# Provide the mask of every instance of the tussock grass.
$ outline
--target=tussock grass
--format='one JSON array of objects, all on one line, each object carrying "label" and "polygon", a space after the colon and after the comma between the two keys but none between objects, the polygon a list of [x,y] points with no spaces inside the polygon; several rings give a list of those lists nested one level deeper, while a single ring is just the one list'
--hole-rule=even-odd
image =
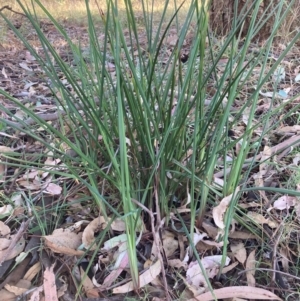
[{"label": "tussock grass", "polygon": [[[227,252],[229,231],[233,217],[244,227],[251,229],[245,220],[245,213],[238,209],[238,201],[243,193],[249,190],[250,172],[262,162],[256,162],[255,157],[263,148],[264,139],[278,124],[278,112],[294,100],[296,96],[280,106],[274,106],[275,92],[270,106],[264,115],[258,116],[256,112],[258,106],[260,91],[270,80],[286,55],[300,37],[300,33],[295,34],[274,63],[269,67],[269,56],[273,40],[282,21],[284,1],[277,7],[274,28],[268,40],[255,52],[250,51],[254,36],[264,21],[257,22],[256,17],[259,7],[258,1],[249,8],[249,13],[253,16],[247,37],[240,39],[244,18],[236,15],[231,33],[216,47],[214,38],[208,33],[208,1],[192,1],[183,5],[167,1],[160,8],[157,3],[144,1],[142,6],[134,1],[116,2],[108,0],[102,14],[94,18],[95,5],[85,7],[89,41],[87,57],[82,51],[81,44],[73,42],[57,18],[66,14],[62,9],[37,1],[33,9],[18,3],[38,36],[42,51],[37,51],[21,32],[14,27],[9,18],[4,19],[42,68],[54,101],[58,108],[56,122],[52,122],[5,91],[0,89],[1,94],[27,116],[23,120],[6,106],[0,105],[7,118],[1,117],[2,126],[8,131],[18,131],[43,147],[43,151],[31,162],[18,157],[8,157],[11,166],[20,166],[25,169],[34,167],[46,171],[44,163],[48,157],[61,160],[62,167],[49,171],[57,178],[80,183],[88,192],[89,198],[98,213],[104,216],[121,217],[126,223],[126,229],[131,276],[136,289],[139,285],[138,266],[136,246],[140,241],[144,226],[150,227],[149,217],[143,206],[154,212],[156,227],[170,226],[171,214],[177,214],[184,232],[200,265],[200,259],[193,243],[194,227],[200,228],[206,215],[222,198],[233,195],[224,219],[222,256],[224,265]],[[36,22],[36,15],[47,17],[67,42],[74,63],[65,62]],[[185,223],[177,210],[176,199],[181,199],[181,205],[188,203],[189,223]],[[181,56],[192,26],[194,33],[189,45],[188,59],[184,63]],[[243,131],[235,140],[228,134],[238,128],[242,116],[247,116]],[[175,43],[166,45],[166,39],[173,28],[177,28]],[[289,190],[270,188],[264,190],[282,193],[294,193]],[[99,40],[97,29],[100,21],[104,36]],[[224,183],[218,182],[215,175],[219,170]],[[77,10],[72,12],[77,20],[82,1]],[[247,97],[242,98],[242,90],[247,86]],[[56,3],[66,9],[68,1]],[[147,43],[141,43],[140,29]],[[238,111],[233,110],[239,99]],[[242,166],[246,163],[250,164],[247,170]],[[212,288],[202,266],[208,285]],[[275,91],[278,84],[276,80],[273,86]],[[125,23],[129,31],[122,30]],[[156,10],[162,14],[157,18]],[[106,233],[100,235],[103,240]],[[175,12],[170,12],[170,5]]]}]

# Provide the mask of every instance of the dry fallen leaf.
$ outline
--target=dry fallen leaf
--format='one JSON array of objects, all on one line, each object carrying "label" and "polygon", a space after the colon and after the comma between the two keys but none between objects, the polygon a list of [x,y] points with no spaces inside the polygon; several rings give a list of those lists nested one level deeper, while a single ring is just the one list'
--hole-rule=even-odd
[{"label": "dry fallen leaf", "polygon": [[294,197],[285,195],[283,196],[282,196],[275,201],[273,205],[273,208],[280,210],[288,210],[291,208],[289,207],[295,206],[297,202],[298,202],[297,197]]},{"label": "dry fallen leaf", "polygon": [[241,263],[244,264],[246,260],[247,254],[246,250],[243,243],[241,242],[239,243],[234,245],[233,243],[230,247],[230,248],[233,253],[234,257]]},{"label": "dry fallen leaf", "polygon": [[[201,233],[197,233],[197,232],[193,234],[193,245],[195,245],[196,246],[199,242],[203,240],[204,237],[207,237],[207,234],[205,232]],[[188,262],[189,261],[189,257],[191,246],[189,245],[186,249],[185,255],[184,262]]]},{"label": "dry fallen leaf", "polygon": [[4,286],[6,290],[13,293],[17,296],[19,296],[26,292],[31,286],[31,282],[27,280],[21,279],[16,283],[18,284],[14,285],[7,284]]},{"label": "dry fallen leaf", "polygon": [[220,229],[224,229],[225,228],[224,217],[226,211],[231,201],[234,199],[240,188],[238,186],[236,190],[233,194],[232,194],[222,199],[219,205],[213,208],[213,218],[215,223]]},{"label": "dry fallen leaf", "polygon": [[19,63],[19,66],[28,71],[32,72],[33,70],[29,67],[28,67],[27,63],[23,62],[24,63]]},{"label": "dry fallen leaf", "polygon": [[210,238],[211,238],[215,239],[217,236],[218,232],[218,228],[217,228],[212,224],[208,222],[204,221],[202,224],[202,226]]},{"label": "dry fallen leaf", "polygon": [[[48,176],[50,172],[48,171],[53,170],[58,168],[57,167],[61,161],[60,159],[55,159],[55,161],[52,157],[48,157],[44,163],[44,167],[43,171],[39,171],[39,176],[43,179],[44,179]],[[46,169],[47,171],[45,171]]]},{"label": "dry fallen leaf", "polygon": [[32,55],[31,54],[29,51],[25,51],[25,57],[26,61],[30,63],[31,62],[36,60],[36,58]]},{"label": "dry fallen leaf", "polygon": [[98,232],[104,228],[107,224],[103,216],[99,216],[89,223],[87,227],[84,230],[82,236],[82,240],[83,244],[86,249],[91,248],[89,249],[94,250],[98,247],[97,246],[95,243],[93,246],[93,244],[95,240],[95,232]]},{"label": "dry fallen leaf", "polygon": [[10,205],[5,205],[1,207],[0,208],[0,218],[5,218],[3,217],[10,216],[14,211],[13,206],[9,204]]},{"label": "dry fallen leaf", "polygon": [[178,240],[175,240],[175,235],[172,233],[168,231],[164,231],[162,235],[163,241],[163,246],[165,253],[165,254],[167,258],[174,254],[178,247]]},{"label": "dry fallen leaf", "polygon": [[5,180],[6,173],[7,167],[5,162],[1,160],[0,161],[0,182],[4,182]]},{"label": "dry fallen leaf", "polygon": [[0,239],[1,245],[1,247],[5,245],[7,246],[7,247],[1,250],[0,253],[0,263],[3,259],[4,260],[3,262],[13,258],[17,256],[24,250],[25,246],[25,240],[22,236],[17,242],[9,253],[7,253],[7,251],[11,244],[13,239],[16,235],[12,235],[11,234],[10,239],[3,239],[5,238]]},{"label": "dry fallen leaf", "polygon": [[278,131],[280,133],[296,133],[300,131],[300,125],[295,125],[291,126],[287,126],[279,128]]},{"label": "dry fallen leaf", "polygon": [[9,78],[8,77],[8,76],[4,67],[2,68],[2,72],[1,72],[5,79]]},{"label": "dry fallen leaf", "polygon": [[222,269],[222,274],[225,274],[230,271],[238,265],[240,263],[237,261],[227,266]]},{"label": "dry fallen leaf", "polygon": [[269,164],[269,160],[272,155],[272,149],[268,146],[266,145],[261,153],[261,158],[260,160],[261,162],[259,166],[259,170],[262,172],[264,170],[268,169]]},{"label": "dry fallen leaf", "polygon": [[40,301],[40,293],[42,293],[44,289],[42,284],[41,286],[37,287],[32,293],[30,298],[29,301]]},{"label": "dry fallen leaf", "polygon": [[229,233],[229,238],[238,239],[246,240],[251,239],[258,239],[258,237],[253,234],[249,232],[240,231],[236,231],[232,233]]},{"label": "dry fallen leaf", "polygon": [[47,267],[44,272],[44,279],[43,283],[44,285],[45,301],[58,301],[56,286],[55,277],[53,270],[54,270],[54,265],[53,265],[49,268]]},{"label": "dry fallen leaf", "polygon": [[115,71],[115,65],[109,62],[106,62],[106,67],[108,72],[112,72]]},{"label": "dry fallen leaf", "polygon": [[[140,275],[139,276],[139,280],[140,288],[144,287],[145,285],[150,283],[151,282],[160,274],[161,270],[161,264],[159,260],[157,260],[150,268]],[[132,280],[124,285],[117,287],[113,289],[113,294],[119,294],[121,293],[126,294],[126,293],[134,290],[134,286]]]},{"label": "dry fallen leaf", "polygon": [[[192,285],[196,288],[203,287],[207,287],[208,284],[207,284],[198,261],[192,261],[189,265],[186,274],[186,279],[188,284]],[[201,259],[201,263],[203,268],[206,272],[208,278],[212,278],[216,276],[219,271],[220,263],[221,265],[222,255],[214,255],[212,256],[207,256]],[[225,264],[226,266],[230,263],[230,258],[226,256],[226,260]]]},{"label": "dry fallen leaf", "polygon": [[112,221],[111,226],[112,230],[116,231],[123,232],[126,230],[126,226],[125,221],[119,218],[115,218],[113,222]]},{"label": "dry fallen leaf", "polygon": [[42,185],[39,181],[35,181],[35,180],[31,182],[27,180],[22,180],[18,181],[18,184],[26,188],[26,189],[33,190],[38,190],[40,189]]},{"label": "dry fallen leaf", "polygon": [[1,301],[15,301],[17,296],[13,293],[6,290],[7,289],[4,289],[0,290]]},{"label": "dry fallen leaf", "polygon": [[40,272],[41,268],[41,264],[42,263],[38,262],[31,267],[30,268],[26,273],[23,278],[23,279],[31,281],[32,280],[33,280],[36,275]]},{"label": "dry fallen leaf", "polygon": [[282,265],[284,272],[288,273],[289,267],[289,251],[288,247],[284,246],[281,246],[279,249],[279,253],[281,256],[280,261],[282,264]]},{"label": "dry fallen leaf", "polygon": [[170,267],[177,268],[182,268],[182,266],[185,270],[187,267],[187,263],[183,262],[179,259],[170,259],[169,261],[168,259],[168,264]]},{"label": "dry fallen leaf", "polygon": [[268,227],[274,228],[278,227],[277,223],[271,220],[264,218],[264,216],[258,213],[250,211],[250,212],[247,213],[248,218],[259,224],[267,224],[270,226]]},{"label": "dry fallen leaf", "polygon": [[119,248],[119,252],[124,252],[122,251],[127,250],[127,237],[126,233],[122,234],[121,234],[110,239],[105,242],[103,247],[102,250],[107,251],[112,249],[113,248],[117,247]]},{"label": "dry fallen leaf", "polygon": [[124,269],[128,267],[129,260],[128,256],[127,251],[124,251],[120,253],[118,257],[119,260],[116,261],[119,261],[115,264],[114,268],[108,276],[104,279],[103,284],[99,286],[102,290],[104,290],[108,287],[112,285],[113,282],[117,279]]},{"label": "dry fallen leaf", "polygon": [[[221,248],[224,244],[224,242],[223,241],[217,242],[209,240],[204,240],[201,242],[199,242],[204,244],[202,245],[206,245],[206,247],[207,248],[208,248],[207,246],[212,246],[210,247]],[[197,248],[198,250],[198,245],[201,245],[199,244],[198,243]]]},{"label": "dry fallen leaf", "polygon": [[15,151],[11,148],[6,146],[4,146],[0,145],[0,154],[3,153],[10,153]]},{"label": "dry fallen leaf", "polygon": [[99,294],[92,281],[91,280],[82,268],[80,267],[81,282],[85,291],[85,293],[88,298],[98,298],[99,296]]},{"label": "dry fallen leaf", "polygon": [[32,170],[25,173],[21,178],[21,179],[26,180],[30,180],[34,179],[39,175],[39,171],[35,169],[32,169]]},{"label": "dry fallen leaf", "polygon": [[207,284],[203,274],[202,273],[201,269],[198,263],[194,261],[189,264],[186,274],[186,279],[189,284],[197,288],[202,287],[207,287]]},{"label": "dry fallen leaf", "polygon": [[246,262],[246,274],[248,286],[255,287],[256,282],[255,279],[254,274],[255,276],[255,268],[256,264],[255,255],[255,250],[253,250],[249,255]]},{"label": "dry fallen leaf", "polygon": [[170,46],[175,46],[177,42],[178,38],[178,36],[174,34],[175,35],[171,35],[166,39],[166,43]]},{"label": "dry fallen leaf", "polygon": [[57,229],[51,234],[53,235],[43,236],[43,237],[45,241],[45,245],[53,251],[53,252],[60,253],[68,255],[79,255],[79,256],[84,254],[84,251],[76,249],[81,245],[81,236],[74,232],[72,232],[68,229],[63,229],[59,228],[61,229]]},{"label": "dry fallen leaf", "polygon": [[[0,237],[4,237],[8,236],[11,232],[10,228],[1,221],[0,222]],[[0,250],[2,249],[1,247],[1,243],[0,246]]]},{"label": "dry fallen leaf", "polygon": [[[60,286],[60,287],[57,291],[57,297],[59,298],[63,296],[65,296],[66,292],[67,294],[68,289],[68,285],[69,284],[65,283],[64,284]],[[36,301],[35,299],[34,301]]]},{"label": "dry fallen leaf", "polygon": [[298,220],[300,220],[300,202],[296,202],[298,203],[296,204],[294,210],[295,208],[296,217],[297,215]]},{"label": "dry fallen leaf", "polygon": [[214,290],[214,297],[211,292],[208,292],[198,296],[193,299],[187,300],[189,301],[193,301],[197,300],[202,301],[208,301],[215,300],[215,298],[220,299],[233,298],[241,298],[263,300],[283,300],[271,292],[268,291],[264,289],[254,287],[242,286],[234,286],[232,287],[228,287]]},{"label": "dry fallen leaf", "polygon": [[59,185],[52,183],[48,183],[50,184],[46,187],[45,191],[50,194],[53,195],[60,195],[62,191],[62,189]]}]

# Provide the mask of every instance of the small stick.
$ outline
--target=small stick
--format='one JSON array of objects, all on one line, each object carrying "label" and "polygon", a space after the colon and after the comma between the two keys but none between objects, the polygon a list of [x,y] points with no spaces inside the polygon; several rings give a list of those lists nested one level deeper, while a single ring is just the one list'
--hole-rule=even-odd
[{"label": "small stick", "polygon": [[[271,147],[272,156],[273,156],[291,147],[292,146],[294,147],[299,145],[300,143],[300,135],[295,135],[275,146]],[[257,155],[257,156],[249,158],[246,160],[250,163],[246,163],[243,165],[243,169],[247,168],[248,166],[252,164],[252,161],[257,161],[261,159],[262,155],[260,154]],[[231,170],[231,167],[230,167],[218,172],[214,174],[214,177],[219,178],[229,174]]]},{"label": "small stick", "polygon": [[160,244],[158,231],[162,224],[158,225],[157,229],[155,229],[155,225],[154,221],[155,221],[153,212],[148,209],[147,207],[140,203],[136,200],[135,199],[131,199],[133,203],[134,203],[143,209],[149,214],[151,221],[151,225],[154,241],[154,242],[156,245],[158,252],[158,258],[161,264],[161,268],[163,281],[166,294],[166,297],[168,301],[172,299],[170,297],[169,295],[168,286],[166,278],[166,272],[165,272],[163,259],[160,250]]},{"label": "small stick", "polygon": [[2,256],[2,258],[0,258],[0,267],[6,260],[6,259],[19,241],[21,237],[22,237],[24,233],[27,229],[28,226],[30,222],[30,220],[29,218],[26,222],[22,222],[22,223],[17,233],[13,238],[9,246],[6,250],[6,251]]},{"label": "small stick", "polygon": [[0,7],[0,12],[4,10],[5,9],[6,9],[13,12],[13,13],[21,15],[27,17],[25,14],[18,12],[12,9],[9,5],[7,5],[3,6],[1,9]]}]

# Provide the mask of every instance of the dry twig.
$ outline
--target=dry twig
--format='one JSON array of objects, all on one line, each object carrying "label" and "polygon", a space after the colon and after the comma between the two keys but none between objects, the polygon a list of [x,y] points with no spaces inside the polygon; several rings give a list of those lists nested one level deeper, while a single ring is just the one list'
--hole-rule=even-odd
[{"label": "dry twig", "polygon": [[6,250],[6,251],[0,259],[0,267],[6,260],[6,259],[19,241],[21,237],[22,237],[24,233],[27,229],[28,226],[30,222],[30,220],[29,218],[26,222],[22,222],[22,223],[17,233],[12,240],[9,246]]},{"label": "dry twig", "polygon": [[153,212],[151,211],[146,207],[142,204],[137,201],[138,200],[132,199],[133,202],[137,205],[143,209],[149,214],[151,221],[151,227],[154,240],[154,242],[157,248],[158,260],[159,260],[161,264],[161,268],[163,281],[167,301],[171,300],[169,293],[168,286],[166,278],[166,273],[164,267],[164,263],[161,252],[160,247],[162,245],[159,234],[160,226],[162,226],[162,224],[158,225],[155,229],[155,221]]},{"label": "dry twig", "polygon": [[4,10],[5,9],[6,9],[13,12],[13,13],[27,17],[26,16],[26,15],[22,13],[16,11],[12,9],[9,5],[7,5],[3,6],[1,9],[0,7],[0,12]]}]

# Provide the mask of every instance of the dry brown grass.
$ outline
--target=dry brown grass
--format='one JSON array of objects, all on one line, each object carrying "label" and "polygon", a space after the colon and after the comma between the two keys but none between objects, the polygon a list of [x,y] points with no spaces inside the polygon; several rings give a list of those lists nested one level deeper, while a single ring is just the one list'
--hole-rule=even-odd
[{"label": "dry brown grass", "polygon": [[286,18],[284,19],[280,29],[278,33],[278,39],[283,43],[285,43],[289,41],[294,36],[295,32],[300,30],[300,17],[299,19],[300,13],[300,3],[299,1],[295,1],[293,5],[292,9]]},{"label": "dry brown grass", "polygon": [[[85,0],[40,0],[54,18],[68,27],[73,26],[78,32],[87,27],[87,16]],[[283,21],[275,39],[275,44],[283,46],[288,43],[300,28],[300,20],[298,16],[300,15],[300,1],[295,1],[292,9]],[[10,20],[15,24],[24,24],[25,18],[20,15],[12,11],[22,12],[17,0],[0,0],[0,9],[6,5],[10,6],[13,11],[6,9],[3,11]],[[107,10],[106,1],[94,0],[90,0],[90,9],[95,19],[97,27],[101,27],[103,24],[100,17],[99,9],[105,13]],[[0,18],[0,49],[6,46],[11,46],[11,37],[8,37],[7,26],[4,21]],[[145,22],[142,9],[142,0],[132,0],[132,5],[135,13],[137,25],[145,26]],[[158,24],[161,20],[165,2],[158,0],[154,0],[154,5],[153,10],[154,14],[153,19],[153,25]],[[178,7],[182,2],[182,0],[171,0],[168,6],[164,22],[165,25],[169,21]],[[192,0],[187,0],[179,11],[176,19],[181,25],[184,21],[191,4]],[[118,4],[119,6],[119,17],[124,25],[123,28],[127,28],[125,6],[124,0],[120,0]],[[41,21],[47,21],[47,16],[37,4],[34,9]],[[152,12],[152,0],[144,1],[145,6],[148,2],[148,11]],[[22,3],[31,7],[31,0],[22,0]],[[287,0],[283,11],[285,11],[289,3]],[[215,32],[213,23],[211,25],[212,31]],[[96,2],[98,2],[98,7]]]},{"label": "dry brown grass", "polygon": [[[47,9],[52,16],[58,20],[63,21],[67,21],[78,24],[84,24],[87,22],[86,13],[86,5],[84,0],[41,0],[41,2]],[[90,8],[92,13],[95,17],[99,16],[99,9],[101,9],[104,13],[107,9],[105,1],[100,1],[92,0],[90,3]],[[153,7],[154,17],[154,22],[158,22],[161,18],[165,3],[162,1],[156,0]],[[143,19],[142,6],[142,0],[133,0],[132,5],[138,19]],[[12,2],[8,0],[0,0],[0,8],[8,4],[13,10],[20,12],[21,10],[16,0]],[[186,15],[191,3],[191,0],[186,0],[178,15],[178,19],[185,19]],[[182,2],[175,0],[169,3],[167,13],[167,17],[169,17],[174,13],[176,9]],[[118,2],[121,19],[123,10],[125,15],[125,4],[123,0]],[[40,18],[46,18],[45,13],[38,7],[36,7],[36,12]],[[7,15],[14,18],[17,16],[12,12],[6,10]],[[23,0],[23,2],[31,7],[31,0]],[[149,12],[152,11],[152,5],[149,0]],[[98,2],[98,7],[96,2]]]},{"label": "dry brown grass", "polygon": [[[85,0],[40,0],[53,17],[60,21],[67,22],[70,24],[84,26],[87,21]],[[283,22],[281,27],[278,32],[276,41],[282,43],[288,42],[296,31],[300,29],[300,22],[299,18],[300,12],[300,2],[296,0],[291,11]],[[98,1],[99,7],[96,5],[96,0],[90,0],[90,8],[92,13],[96,19],[100,16],[99,11],[99,8],[104,12],[107,10],[106,1]],[[154,14],[154,23],[160,22],[165,3],[164,1],[154,0],[154,6],[153,10]],[[132,3],[138,22],[143,23],[142,0],[132,0]],[[171,0],[168,6],[168,9],[166,17],[166,21],[172,16],[176,9],[183,1]],[[184,1],[184,4],[178,14],[179,21],[183,21],[186,17],[187,12],[191,4],[191,0]],[[13,10],[21,12],[21,10],[16,0],[0,0],[0,8],[8,4]],[[119,1],[120,17],[125,19],[125,5],[124,0]],[[45,13],[38,7],[36,7],[36,12],[41,19],[46,18]],[[6,10],[6,14],[13,19],[17,19],[21,17],[13,13],[13,12]],[[0,36],[4,36],[4,30],[0,20]],[[149,11],[152,11],[151,2],[153,1],[144,1],[145,5],[149,4]],[[23,4],[31,5],[31,0],[23,0]],[[289,1],[283,5],[288,6]]]}]

